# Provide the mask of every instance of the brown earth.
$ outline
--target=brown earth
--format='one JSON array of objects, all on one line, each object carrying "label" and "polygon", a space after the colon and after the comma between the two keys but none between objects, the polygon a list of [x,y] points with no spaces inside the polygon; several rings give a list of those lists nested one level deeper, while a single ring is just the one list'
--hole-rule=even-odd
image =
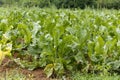
[{"label": "brown earth", "polygon": [[[46,76],[43,71],[43,69],[37,69],[33,71],[32,71],[25,69],[19,68],[19,66],[18,66],[13,62],[11,61],[7,58],[6,57],[3,61],[1,66],[0,67],[0,73],[5,73],[7,71],[8,72],[13,70],[17,70],[19,74],[20,73],[24,74],[27,78],[28,76],[28,78],[32,77],[31,80],[53,80],[51,79],[46,78]],[[31,79],[27,79],[29,80]]]}]

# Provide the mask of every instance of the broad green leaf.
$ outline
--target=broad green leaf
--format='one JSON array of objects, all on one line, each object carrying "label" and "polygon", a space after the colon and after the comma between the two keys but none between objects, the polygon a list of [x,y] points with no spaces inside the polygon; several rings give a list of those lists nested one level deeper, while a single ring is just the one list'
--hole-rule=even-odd
[{"label": "broad green leaf", "polygon": [[97,36],[97,39],[95,45],[95,53],[99,54],[103,54],[103,48],[105,43],[102,37],[101,36]]}]

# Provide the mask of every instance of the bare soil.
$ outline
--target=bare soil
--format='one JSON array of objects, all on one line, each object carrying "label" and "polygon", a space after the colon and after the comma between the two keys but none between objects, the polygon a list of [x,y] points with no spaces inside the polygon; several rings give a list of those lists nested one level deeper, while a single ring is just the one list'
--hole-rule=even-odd
[{"label": "bare soil", "polygon": [[9,60],[11,59],[5,58],[2,63],[2,65],[0,65],[0,73],[4,73],[5,71],[9,71],[8,72],[13,70],[17,70],[18,72],[23,74],[27,77],[30,78],[28,77],[32,77],[32,80],[50,80],[52,79],[46,78],[46,76],[43,71],[43,69],[37,69],[32,71],[25,69],[19,68],[19,66],[18,66],[13,62]]}]

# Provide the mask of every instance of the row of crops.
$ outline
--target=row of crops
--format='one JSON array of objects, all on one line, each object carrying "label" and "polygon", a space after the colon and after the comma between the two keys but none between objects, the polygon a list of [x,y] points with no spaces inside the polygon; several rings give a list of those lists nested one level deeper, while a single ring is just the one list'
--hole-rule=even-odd
[{"label": "row of crops", "polygon": [[[7,9],[1,8],[0,11],[0,60],[2,61],[5,56],[6,55],[7,55],[23,68],[26,68],[30,70],[33,70],[37,68],[44,68],[44,71],[47,75],[49,77],[52,75],[56,76],[60,76],[65,75],[74,71],[97,73],[101,72],[104,73],[115,71],[119,71],[120,67],[120,11],[114,10],[111,11],[107,10],[93,10],[89,9],[81,10],[69,10],[43,9],[36,9],[38,8],[30,9],[18,9],[20,8],[12,9]],[[14,58],[13,55],[15,54],[17,53],[19,54],[17,58]]]}]

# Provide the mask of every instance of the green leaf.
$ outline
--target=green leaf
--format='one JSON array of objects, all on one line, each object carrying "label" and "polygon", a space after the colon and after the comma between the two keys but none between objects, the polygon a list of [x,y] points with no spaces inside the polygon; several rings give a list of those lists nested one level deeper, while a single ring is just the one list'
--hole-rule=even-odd
[{"label": "green leaf", "polygon": [[95,53],[98,54],[103,54],[104,45],[105,43],[102,37],[101,36],[97,36],[97,39],[95,45]]},{"label": "green leaf", "polygon": [[47,64],[44,70],[45,74],[46,73],[48,79],[53,73],[54,69],[54,64]]},{"label": "green leaf", "polygon": [[85,58],[83,53],[82,52],[78,52],[74,57],[78,64],[79,63],[84,63],[85,62]]}]

